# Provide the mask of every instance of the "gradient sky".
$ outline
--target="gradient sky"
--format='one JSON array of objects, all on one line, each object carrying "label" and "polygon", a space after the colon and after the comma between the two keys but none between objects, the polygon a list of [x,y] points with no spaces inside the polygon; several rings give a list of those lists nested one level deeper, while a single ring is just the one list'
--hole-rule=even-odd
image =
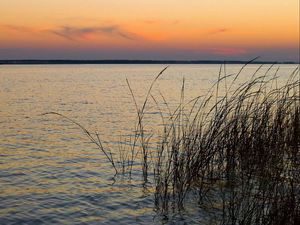
[{"label": "gradient sky", "polygon": [[246,60],[260,55],[262,60],[299,61],[299,0],[0,0],[0,59],[183,59],[200,59],[219,59],[223,60],[236,59],[242,59]]}]

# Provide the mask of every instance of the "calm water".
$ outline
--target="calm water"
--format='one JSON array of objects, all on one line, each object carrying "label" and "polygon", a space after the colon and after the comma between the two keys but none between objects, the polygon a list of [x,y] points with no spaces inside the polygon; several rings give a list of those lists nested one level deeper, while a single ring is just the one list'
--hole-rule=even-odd
[{"label": "calm water", "polygon": [[[121,176],[113,178],[114,172],[104,156],[84,135],[78,127],[55,115],[40,115],[52,111],[61,113],[79,122],[90,130],[99,132],[106,146],[111,148],[114,153],[120,140],[125,140],[132,132],[136,115],[135,108],[126,81],[128,79],[135,94],[138,104],[141,105],[151,82],[164,65],[38,65],[36,66],[0,66],[0,224],[141,224],[159,224],[163,223],[190,224],[208,220],[195,205],[189,206],[181,215],[169,213],[168,219],[157,214],[153,208],[153,196],[151,184],[145,186],[139,170],[135,170],[132,180]],[[157,82],[152,93],[161,102],[160,91],[172,110],[179,102],[183,76],[185,79],[185,97],[186,101],[204,93],[218,78],[220,65],[172,65]],[[147,128],[155,133],[160,127],[158,111],[154,104],[149,103],[147,118]],[[295,69],[297,65],[281,65],[278,74],[283,81]],[[241,75],[239,82],[246,80],[259,66],[251,65]],[[226,68],[228,74],[238,72],[242,65],[230,65]],[[261,73],[266,72],[268,66],[264,66]],[[275,68],[269,72],[274,74]]]}]

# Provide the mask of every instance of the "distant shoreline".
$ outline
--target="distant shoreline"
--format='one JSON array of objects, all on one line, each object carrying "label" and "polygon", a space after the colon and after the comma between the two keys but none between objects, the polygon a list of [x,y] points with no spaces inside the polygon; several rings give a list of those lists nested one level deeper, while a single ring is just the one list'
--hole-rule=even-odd
[{"label": "distant shoreline", "polygon": [[[248,61],[240,60],[231,60],[227,61],[219,60],[0,60],[0,65],[39,65],[52,64],[56,65],[65,64],[224,64],[222,63],[231,64],[244,64],[248,63]],[[299,62],[287,61],[282,62],[270,61],[254,61],[250,63],[253,64],[299,64]]]}]

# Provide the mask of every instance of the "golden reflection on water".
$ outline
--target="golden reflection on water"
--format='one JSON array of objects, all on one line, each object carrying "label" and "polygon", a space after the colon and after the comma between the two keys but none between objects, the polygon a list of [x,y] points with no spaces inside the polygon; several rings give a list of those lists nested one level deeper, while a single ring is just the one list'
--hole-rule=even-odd
[{"label": "golden reflection on water", "polygon": [[[143,187],[141,177],[128,182],[127,178],[117,178],[113,180],[114,173],[113,169],[100,150],[90,143],[78,127],[64,119],[53,115],[42,116],[41,114],[52,111],[61,113],[77,121],[92,131],[98,130],[105,146],[110,147],[113,152],[117,154],[119,146],[118,141],[128,141],[133,132],[136,118],[135,108],[125,80],[128,78],[139,105],[142,104],[150,84],[158,72],[162,69],[165,65],[76,65],[44,66],[0,66],[0,122],[1,126],[0,145],[0,197],[5,207],[0,208],[0,218],[15,221],[29,215],[44,216],[58,213],[63,222],[69,219],[68,213],[61,215],[62,211],[71,213],[85,211],[85,216],[80,214],[73,216],[82,222],[109,222],[111,217],[119,222],[127,222],[146,221],[153,224],[153,202],[151,196],[152,190],[150,185],[146,191]],[[163,104],[160,91],[173,111],[179,102],[183,77],[185,77],[185,91],[184,96],[186,102],[204,93],[218,79],[219,65],[172,65],[163,75],[154,87],[153,94],[159,102]],[[153,102],[149,102],[148,113],[145,117],[146,125],[145,129],[155,132],[159,131],[161,122],[157,107]],[[280,71],[283,81],[296,66],[292,65],[283,65]],[[258,65],[251,65],[242,75],[239,82],[245,81],[256,69]],[[239,71],[241,65],[232,65],[227,67],[227,74]],[[89,207],[100,213],[102,210],[104,214],[89,214]],[[36,214],[30,211],[27,207],[34,203]],[[70,195],[76,203],[70,204]],[[137,165],[133,168],[138,171],[140,167]],[[57,196],[62,196],[62,200],[57,200]],[[265,66],[262,75],[266,70],[269,66]],[[63,205],[54,206],[58,202]]]},{"label": "golden reflection on water", "polygon": [[[124,187],[113,188],[109,186],[105,187],[90,187],[86,186],[83,184],[76,186],[76,182],[74,179],[66,179],[65,181],[58,183],[54,181],[47,181],[47,185],[52,185],[54,186],[50,189],[46,187],[44,187],[46,188],[30,186],[32,187],[12,187],[8,189],[3,190],[1,193],[7,197],[12,196],[34,195],[35,194],[62,194],[66,193],[70,195],[75,195],[79,193],[82,194],[92,194],[90,195],[101,193],[105,193],[107,194],[117,192],[124,192],[128,190],[128,188]],[[71,189],[71,184],[75,185]],[[42,181],[39,185],[43,185]],[[87,180],[86,180],[86,182],[92,182]]]}]

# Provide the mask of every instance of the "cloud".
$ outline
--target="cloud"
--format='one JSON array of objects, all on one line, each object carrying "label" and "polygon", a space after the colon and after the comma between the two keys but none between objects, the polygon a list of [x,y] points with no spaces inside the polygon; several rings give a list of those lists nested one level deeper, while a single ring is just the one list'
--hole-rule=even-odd
[{"label": "cloud", "polygon": [[127,31],[119,26],[120,25],[110,25],[108,26],[88,27],[80,27],[64,26],[56,29],[50,30],[49,31],[54,34],[69,40],[84,39],[91,35],[106,35],[114,37],[117,37],[129,40],[134,40],[138,38],[137,35]]},{"label": "cloud", "polygon": [[31,33],[35,32],[35,30],[29,27],[22,26],[10,25],[4,25],[1,27],[5,27],[3,28],[14,31],[21,32]]},{"label": "cloud", "polygon": [[128,40],[135,40],[139,38],[138,35],[135,34],[126,30],[120,26],[118,25],[96,26],[77,27],[73,26],[64,26],[51,29],[37,29],[30,27],[11,25],[2,25],[3,28],[11,31],[18,32],[38,34],[41,33],[51,33],[66,39],[76,41],[74,40],[83,39],[87,39],[89,36],[94,35],[103,35],[120,38]]},{"label": "cloud", "polygon": [[220,29],[216,29],[209,32],[209,34],[214,35],[215,34],[226,33],[230,31],[230,29],[226,28],[218,28]]}]

